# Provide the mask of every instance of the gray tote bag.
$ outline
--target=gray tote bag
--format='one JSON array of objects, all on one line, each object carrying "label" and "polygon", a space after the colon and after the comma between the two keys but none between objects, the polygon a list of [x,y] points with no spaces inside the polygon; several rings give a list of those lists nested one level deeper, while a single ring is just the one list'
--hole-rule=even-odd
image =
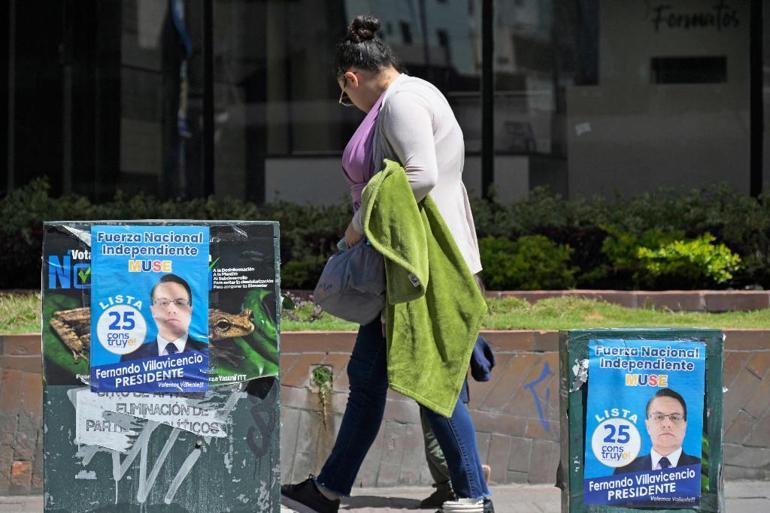
[{"label": "gray tote bag", "polygon": [[364,325],[378,317],[385,304],[385,285],[384,262],[382,255],[377,251],[365,239],[346,250],[336,253],[330,257],[325,266],[314,292],[314,301],[329,313],[342,319]]}]

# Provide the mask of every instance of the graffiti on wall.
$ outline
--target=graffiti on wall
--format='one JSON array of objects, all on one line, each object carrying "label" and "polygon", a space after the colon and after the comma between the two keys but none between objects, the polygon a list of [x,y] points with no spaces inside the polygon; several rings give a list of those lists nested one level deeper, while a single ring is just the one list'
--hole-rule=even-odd
[{"label": "graffiti on wall", "polygon": [[[229,437],[230,414],[238,401],[249,395],[238,387],[223,387],[222,392],[207,394],[204,399],[165,395],[132,393],[110,394],[94,394],[87,388],[69,390],[68,396],[76,410],[76,430],[74,442],[79,446],[76,456],[83,468],[77,475],[77,479],[99,479],[98,470],[90,464],[98,453],[108,453],[112,458],[111,477],[115,484],[115,500],[117,505],[120,483],[125,480],[136,461],[139,473],[136,498],[138,504],[145,503],[182,432],[194,433],[198,438],[170,481],[162,479],[165,487],[164,503],[170,504],[178,490],[215,438]],[[270,423],[269,416],[267,421],[256,422],[257,432],[252,435],[260,440],[263,447],[269,446],[274,430],[274,422]],[[153,460],[149,451],[151,440],[166,436],[160,451]],[[223,465],[230,472],[232,466],[225,452]],[[157,431],[161,425],[172,426],[171,430]],[[261,404],[264,410],[264,402],[256,400],[255,404]],[[156,400],[148,403],[148,398]]]},{"label": "graffiti on wall", "polygon": [[552,433],[551,424],[546,416],[551,398],[551,391],[546,379],[553,374],[547,361],[545,362],[539,376],[523,386],[531,393],[539,420],[546,433]]}]

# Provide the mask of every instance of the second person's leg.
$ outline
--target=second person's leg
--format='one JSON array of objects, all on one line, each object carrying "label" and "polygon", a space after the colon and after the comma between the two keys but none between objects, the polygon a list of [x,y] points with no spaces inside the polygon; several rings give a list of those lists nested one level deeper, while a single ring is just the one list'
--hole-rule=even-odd
[{"label": "second person's leg", "polygon": [[372,322],[360,328],[347,370],[349,379],[350,393],[340,428],[333,449],[316,481],[328,489],[340,495],[346,496],[350,494],[354,482],[365,456],[377,436],[383,417],[388,386],[387,377],[386,344],[382,331],[382,325],[379,317]]},{"label": "second person's leg", "polygon": [[478,452],[474,425],[466,406],[462,401],[458,400],[451,417],[447,418],[440,415],[421,406],[429,420],[446,459],[454,492],[458,497],[475,498],[489,497],[490,492],[483,477],[480,458]]}]

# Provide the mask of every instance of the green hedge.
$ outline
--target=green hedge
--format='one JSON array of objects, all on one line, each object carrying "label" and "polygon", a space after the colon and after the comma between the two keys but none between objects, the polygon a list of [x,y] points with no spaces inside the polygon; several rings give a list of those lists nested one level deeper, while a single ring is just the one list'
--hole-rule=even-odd
[{"label": "green hedge", "polygon": [[[599,288],[632,289],[770,287],[770,197],[751,198],[720,187],[697,191],[662,191],[633,198],[602,198],[565,200],[543,190],[534,190],[526,200],[507,205],[492,201],[472,200],[485,269],[484,274],[489,288]],[[38,288],[43,220],[80,219],[211,219],[278,220],[281,226],[282,287],[312,289],[326,259],[349,221],[351,207],[345,202],[325,207],[305,206],[282,202],[259,206],[227,198],[185,201],[162,201],[147,195],[127,196],[118,193],[112,201],[95,205],[81,196],[50,197],[47,181],[38,180],[0,199],[0,263],[4,272],[0,276],[0,288]]]},{"label": "green hedge", "polygon": [[558,245],[543,235],[525,235],[514,241],[504,237],[484,237],[479,242],[481,258],[483,263],[482,279],[487,288],[497,290],[528,290],[551,289],[567,289],[575,286],[575,273],[577,269],[571,266],[570,257],[573,251],[568,245]]},{"label": "green hedge", "polygon": [[80,196],[50,197],[48,183],[44,180],[38,180],[0,199],[0,216],[6,221],[0,225],[0,265],[4,271],[0,276],[0,289],[15,288],[39,288],[43,220],[177,219],[207,219],[278,220],[281,226],[282,286],[286,288],[313,288],[327,257],[331,253],[350,219],[350,206],[342,203],[326,207],[301,206],[285,202],[279,202],[259,207],[253,204],[227,198],[210,198],[206,200],[164,201],[142,194],[130,197],[118,193],[112,201],[95,204]]},{"label": "green hedge", "polygon": [[[580,288],[614,289],[727,288],[770,288],[770,196],[766,195],[756,199],[732,191],[725,187],[714,187],[702,190],[686,191],[664,190],[631,198],[584,198],[566,201],[544,190],[534,190],[527,199],[510,205],[474,200],[473,207],[479,237],[503,237],[513,240],[529,235],[542,235],[559,245],[565,245],[573,250],[570,264],[577,267],[576,286]],[[656,274],[649,266],[646,271],[639,255],[641,247],[655,251],[668,244],[680,243],[693,244],[707,233],[714,237],[705,258],[684,266],[679,272]],[[703,271],[711,257],[721,258],[731,274],[730,279],[720,280]],[[629,261],[625,261],[613,246],[616,240],[626,241]],[[741,262],[736,263],[731,254],[737,254]],[[720,244],[730,251],[729,255],[720,248]]]}]

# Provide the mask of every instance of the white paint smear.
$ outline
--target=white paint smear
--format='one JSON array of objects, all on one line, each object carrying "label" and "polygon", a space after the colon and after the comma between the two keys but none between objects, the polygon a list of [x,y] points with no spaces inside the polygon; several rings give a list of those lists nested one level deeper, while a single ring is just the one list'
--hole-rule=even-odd
[{"label": "white paint smear", "polygon": [[580,136],[591,132],[592,130],[591,124],[587,122],[582,122],[584,123],[579,123],[575,125],[575,132],[577,136]]},{"label": "white paint smear", "polygon": [[142,424],[138,419],[144,419],[187,431],[200,436],[222,438],[228,435],[230,413],[238,400],[246,396],[245,392],[225,390],[203,398],[182,397],[168,394],[130,393],[95,393],[86,388],[70,391],[70,397],[76,408],[76,429],[75,442],[81,444],[96,445],[125,453],[131,446],[139,434]]},{"label": "white paint smear", "polygon": [[[126,452],[138,434],[138,431],[104,419],[104,410],[97,405],[94,401],[82,400],[84,393],[95,395],[91,393],[89,389],[72,389],[68,391],[69,398],[76,409],[75,436],[75,444],[97,446],[121,452]],[[94,455],[89,453],[90,458]]]}]

